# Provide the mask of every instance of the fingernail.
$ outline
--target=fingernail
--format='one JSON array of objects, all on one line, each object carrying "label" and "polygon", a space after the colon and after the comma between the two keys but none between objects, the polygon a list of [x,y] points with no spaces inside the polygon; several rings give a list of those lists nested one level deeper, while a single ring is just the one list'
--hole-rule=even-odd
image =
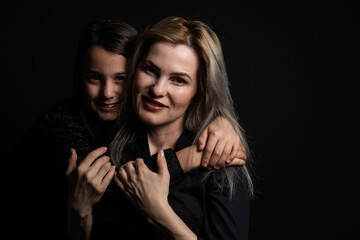
[{"label": "fingernail", "polygon": [[202,162],[202,166],[205,167],[207,167],[207,163],[206,162]]},{"label": "fingernail", "polygon": [[160,150],[160,156],[164,157],[164,151],[162,150]]}]

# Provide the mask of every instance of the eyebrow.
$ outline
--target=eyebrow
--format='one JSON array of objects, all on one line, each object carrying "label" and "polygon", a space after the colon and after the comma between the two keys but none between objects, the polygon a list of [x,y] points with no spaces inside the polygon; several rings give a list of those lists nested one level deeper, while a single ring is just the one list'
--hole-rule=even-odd
[{"label": "eyebrow", "polygon": [[[102,73],[92,70],[85,70],[84,72],[88,74],[100,74]],[[122,72],[117,72],[113,75],[126,75],[126,72],[124,71]]]},{"label": "eyebrow", "polygon": [[183,76],[189,78],[192,82],[192,79],[187,73],[183,72],[173,72],[169,74],[172,76]]},{"label": "eyebrow", "polygon": [[[185,72],[172,72],[171,71],[170,76],[183,76],[189,78],[192,82],[192,79],[189,74],[188,74]],[[145,58],[144,63],[149,65],[155,69],[156,71],[160,71],[160,68],[150,60],[146,59]]]}]

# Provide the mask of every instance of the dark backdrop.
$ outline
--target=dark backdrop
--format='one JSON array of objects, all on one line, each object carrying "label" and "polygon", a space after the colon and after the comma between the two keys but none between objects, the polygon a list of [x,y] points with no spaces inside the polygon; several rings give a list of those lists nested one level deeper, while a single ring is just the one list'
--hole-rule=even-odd
[{"label": "dark backdrop", "polygon": [[[75,52],[80,34],[89,21],[98,17],[122,18],[140,31],[164,17],[171,15],[191,16],[209,23],[221,38],[233,95],[241,123],[247,133],[254,160],[256,197],[252,202],[251,213],[250,239],[312,239],[316,237],[344,239],[354,233],[358,223],[351,218],[355,216],[355,163],[359,158],[356,149],[359,132],[352,114],[358,111],[356,89],[353,83],[359,80],[359,67],[356,34],[359,30],[359,22],[355,5],[344,2],[288,1],[280,2],[268,1],[251,3],[220,1],[118,1],[70,3],[49,1],[39,4],[30,1],[24,2],[14,1],[1,9],[1,110],[3,145],[7,148],[16,142],[30,126],[36,117],[55,103],[72,95],[71,75]],[[15,174],[17,169],[5,169]],[[3,163],[12,159],[2,159]]]}]

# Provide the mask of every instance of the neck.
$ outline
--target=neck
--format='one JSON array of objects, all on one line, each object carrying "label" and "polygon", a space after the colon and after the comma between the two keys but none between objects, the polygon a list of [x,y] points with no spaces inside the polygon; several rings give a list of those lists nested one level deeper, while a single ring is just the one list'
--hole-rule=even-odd
[{"label": "neck", "polygon": [[175,124],[177,125],[167,126],[147,127],[147,134],[149,146],[150,153],[151,155],[155,154],[161,150],[164,150],[170,148],[174,149],[177,141],[182,133],[184,129],[184,127],[182,123],[181,125]]}]

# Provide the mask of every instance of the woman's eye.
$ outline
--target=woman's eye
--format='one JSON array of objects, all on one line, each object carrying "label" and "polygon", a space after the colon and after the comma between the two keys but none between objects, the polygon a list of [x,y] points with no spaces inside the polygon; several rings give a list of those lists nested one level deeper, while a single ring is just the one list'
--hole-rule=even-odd
[{"label": "woman's eye", "polygon": [[187,82],[183,79],[178,77],[174,77],[176,78],[172,78],[171,80],[174,84],[179,85],[183,85]]},{"label": "woman's eye", "polygon": [[157,76],[155,75],[157,75],[156,71],[153,67],[149,66],[145,66],[144,68],[144,72],[148,74],[149,75]]}]

